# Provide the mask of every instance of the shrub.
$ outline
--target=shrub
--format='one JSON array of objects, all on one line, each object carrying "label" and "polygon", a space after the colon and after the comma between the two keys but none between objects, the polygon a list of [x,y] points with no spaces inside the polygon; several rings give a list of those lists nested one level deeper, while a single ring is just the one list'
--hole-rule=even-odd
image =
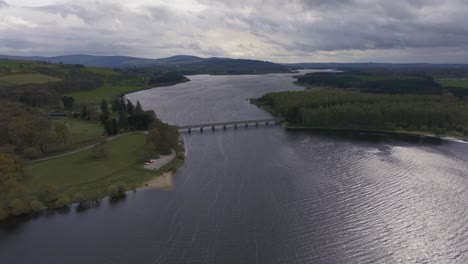
[{"label": "shrub", "polygon": [[54,202],[52,206],[55,208],[61,208],[65,207],[72,202],[71,201],[69,197],[70,196],[64,195],[60,195]]},{"label": "shrub", "polygon": [[35,212],[37,212],[41,210],[44,206],[43,203],[37,200],[33,200],[32,202],[31,200],[30,206],[31,210]]},{"label": "shrub", "polygon": [[463,133],[464,129],[464,127],[460,125],[459,124],[456,128],[456,131],[460,133]]},{"label": "shrub", "polygon": [[125,191],[126,189],[124,184],[122,183],[118,183],[109,187],[109,194],[111,198],[117,198],[125,196]]},{"label": "shrub", "polygon": [[16,216],[21,215],[27,212],[29,209],[23,201],[19,199],[16,199],[10,202],[11,213]]},{"label": "shrub", "polygon": [[74,199],[73,197],[74,202],[78,203],[82,203],[86,201],[86,197],[81,193],[77,193],[74,197]]},{"label": "shrub", "polygon": [[446,133],[446,129],[444,128],[437,128],[435,132],[437,133],[435,134],[442,134]]}]

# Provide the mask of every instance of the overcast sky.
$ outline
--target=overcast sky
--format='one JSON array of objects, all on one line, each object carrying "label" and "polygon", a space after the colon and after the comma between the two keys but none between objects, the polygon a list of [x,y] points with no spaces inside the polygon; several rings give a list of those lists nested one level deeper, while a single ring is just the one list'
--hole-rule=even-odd
[{"label": "overcast sky", "polygon": [[121,55],[155,58],[186,54],[208,57],[215,56],[258,59],[280,62],[435,62],[468,63],[468,0],[266,0],[169,0],[165,1],[143,0],[0,0],[0,54],[19,55],[39,55],[50,56],[72,54]]}]

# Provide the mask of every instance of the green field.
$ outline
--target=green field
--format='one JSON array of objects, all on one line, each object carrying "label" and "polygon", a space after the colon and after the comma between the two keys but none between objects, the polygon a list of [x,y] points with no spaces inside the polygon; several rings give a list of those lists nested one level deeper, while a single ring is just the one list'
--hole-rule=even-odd
[{"label": "green field", "polygon": [[81,91],[72,93],[67,95],[74,97],[75,102],[82,103],[92,103],[96,105],[100,103],[102,99],[111,99],[116,97],[120,95],[139,90],[143,87],[142,86],[130,85],[120,85],[116,86],[106,86],[100,87],[94,90],[88,91]]},{"label": "green field", "polygon": [[404,80],[415,79],[419,79],[422,77],[407,75],[356,75],[356,77],[357,77],[364,81],[373,81],[392,80]]},{"label": "green field", "polygon": [[38,62],[26,61],[20,61],[4,59],[0,59],[0,66],[2,67],[6,67],[12,70],[20,70],[25,68],[29,68],[33,65],[36,65],[37,63]]},{"label": "green field", "polygon": [[84,70],[89,72],[96,73],[96,74],[109,76],[118,75],[119,73],[111,69],[102,68],[92,67],[88,67],[84,68]]},{"label": "green field", "polygon": [[437,82],[441,84],[442,86],[447,87],[459,87],[468,88],[468,78],[444,78],[442,79],[437,79]]},{"label": "green field", "polygon": [[54,82],[61,81],[61,79],[59,78],[41,74],[14,74],[12,75],[0,76],[0,81],[3,82],[16,85],[27,84],[40,84],[50,82]]},{"label": "green field", "polygon": [[144,134],[129,134],[113,140],[106,143],[106,148],[107,157],[100,160],[93,157],[93,153],[90,149],[66,156],[42,162],[34,163],[27,169],[26,177],[23,181],[31,194],[37,194],[41,192],[41,187],[45,184],[51,184],[57,187],[58,193],[68,195],[73,198],[78,193],[85,195],[96,196],[101,197],[107,195],[109,186],[118,183],[122,183],[129,189],[137,187],[146,182],[159,173],[143,169],[140,158],[146,138]]},{"label": "green field", "polygon": [[97,140],[102,135],[104,131],[102,126],[100,123],[89,121],[87,121],[75,118],[52,118],[51,121],[55,123],[61,123],[65,125],[68,129],[70,134],[67,140],[67,145],[75,145],[88,142]]}]

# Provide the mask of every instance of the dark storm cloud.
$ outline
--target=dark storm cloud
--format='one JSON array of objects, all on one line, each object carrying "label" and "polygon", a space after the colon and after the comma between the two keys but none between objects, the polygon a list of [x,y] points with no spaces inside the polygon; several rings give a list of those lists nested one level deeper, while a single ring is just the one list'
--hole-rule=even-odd
[{"label": "dark storm cloud", "polygon": [[[423,60],[468,62],[468,2],[461,0],[444,1],[426,0],[333,0],[329,1],[315,0],[240,0],[236,1],[212,0],[185,0],[163,1],[137,0],[130,1],[92,0],[77,1],[65,0],[45,0],[43,5],[31,0],[18,0],[8,6],[4,0],[0,1],[0,31],[0,39],[21,39],[23,35],[28,37],[30,48],[25,44],[17,50],[31,52],[35,50],[51,55],[58,52],[67,53],[77,52],[84,53],[116,54],[155,57],[167,56],[180,53],[208,56],[244,57],[277,61],[332,60],[336,61],[357,60],[390,60],[403,58],[417,61]],[[14,45],[0,42],[0,52],[14,50]]]}]

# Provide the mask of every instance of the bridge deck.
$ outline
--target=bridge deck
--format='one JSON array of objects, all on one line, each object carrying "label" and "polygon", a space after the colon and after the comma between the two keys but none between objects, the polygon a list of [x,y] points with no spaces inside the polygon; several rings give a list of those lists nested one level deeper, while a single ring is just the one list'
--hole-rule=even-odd
[{"label": "bridge deck", "polygon": [[280,122],[284,120],[285,119],[279,118],[272,118],[268,119],[250,120],[235,121],[227,122],[208,123],[192,125],[181,126],[177,126],[178,130],[187,129],[192,129],[208,127],[226,126],[233,125],[258,123],[269,122]]}]

